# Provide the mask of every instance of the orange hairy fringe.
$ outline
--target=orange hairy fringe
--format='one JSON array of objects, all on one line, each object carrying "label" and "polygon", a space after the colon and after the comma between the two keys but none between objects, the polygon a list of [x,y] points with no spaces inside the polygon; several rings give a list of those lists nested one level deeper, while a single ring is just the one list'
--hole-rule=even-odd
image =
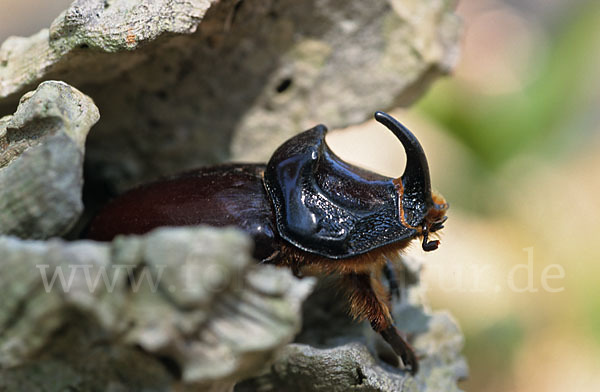
[{"label": "orange hairy fringe", "polygon": [[330,259],[300,250],[292,246],[285,244],[281,247],[277,265],[289,266],[296,272],[300,272],[304,275],[329,275],[338,276],[339,289],[343,290],[349,301],[349,313],[355,319],[360,321],[366,319],[370,322],[373,328],[378,332],[390,327],[393,323],[389,308],[389,296],[381,282],[381,272],[387,260],[397,260],[399,254],[411,241],[407,240],[374,249],[365,254],[343,259]]},{"label": "orange hairy fringe", "polygon": [[396,259],[401,250],[409,244],[410,240],[391,244],[372,250],[367,253],[343,259],[331,259],[304,251],[287,244],[283,244],[280,249],[277,265],[287,266],[300,271],[306,275],[331,274],[370,273],[373,268],[380,269],[385,263],[386,259],[391,260]]}]

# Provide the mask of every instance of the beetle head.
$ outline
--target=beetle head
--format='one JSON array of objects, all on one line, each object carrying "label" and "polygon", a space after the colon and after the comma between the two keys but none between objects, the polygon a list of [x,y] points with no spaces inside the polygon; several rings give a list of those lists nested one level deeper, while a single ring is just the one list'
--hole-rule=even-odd
[{"label": "beetle head", "polygon": [[447,206],[438,196],[432,196],[428,165],[422,148],[414,135],[389,115],[377,111],[375,118],[389,128],[403,144],[407,157],[406,169],[400,178],[392,179],[354,166],[344,161],[331,151],[325,142],[326,126],[319,125],[290,139],[277,149],[269,161],[264,176],[264,184],[273,204],[277,228],[280,236],[300,249],[333,259],[345,258],[363,254],[383,246],[407,241],[419,235],[424,237],[423,248],[427,251],[437,247],[437,241],[428,241],[428,233],[441,229]]},{"label": "beetle head", "polygon": [[449,205],[439,193],[432,193],[430,175],[427,159],[422,146],[414,135],[398,121],[385,112],[377,111],[374,116],[376,120],[389,128],[401,142],[405,150],[406,156],[406,167],[401,177],[394,180],[399,189],[401,203],[399,207],[401,208],[400,217],[406,225],[417,228],[419,232],[423,237],[422,249],[429,251],[437,249],[439,241],[428,241],[428,235],[441,229],[447,218],[446,213]]}]

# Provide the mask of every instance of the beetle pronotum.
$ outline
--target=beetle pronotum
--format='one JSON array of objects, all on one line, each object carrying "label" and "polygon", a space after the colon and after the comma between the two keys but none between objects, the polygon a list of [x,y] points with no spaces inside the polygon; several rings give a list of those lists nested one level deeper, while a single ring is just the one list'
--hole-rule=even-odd
[{"label": "beetle pronotum", "polygon": [[88,239],[109,240],[119,234],[140,234],[160,226],[175,226],[205,224],[217,226],[236,226],[250,235],[255,242],[254,257],[263,262],[290,267],[297,274],[329,273],[337,275],[349,299],[351,315],[359,319],[368,319],[373,329],[385,339],[414,374],[418,368],[418,362],[412,349],[395,328],[389,308],[389,296],[379,279],[387,259],[392,259],[415,238],[422,237],[422,249],[429,251],[436,249],[440,241],[429,239],[429,235],[443,227],[448,205],[441,195],[432,193],[427,159],[419,142],[410,131],[388,114],[376,111],[374,118],[392,131],[404,146],[407,159],[403,175],[398,178],[389,178],[357,167],[343,161],[331,151],[325,142],[326,126],[319,125],[288,140],[276,150],[267,164],[229,164],[200,169],[136,188],[111,201],[92,221],[87,234]]}]

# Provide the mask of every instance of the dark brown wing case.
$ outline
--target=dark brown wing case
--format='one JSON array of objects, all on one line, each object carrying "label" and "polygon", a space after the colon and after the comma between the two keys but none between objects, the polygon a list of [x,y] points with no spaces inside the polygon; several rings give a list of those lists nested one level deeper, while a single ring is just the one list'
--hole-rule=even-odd
[{"label": "dark brown wing case", "polygon": [[255,257],[261,260],[267,257],[273,252],[278,238],[275,229],[271,204],[264,189],[262,178],[265,166],[261,164],[230,164],[196,170],[171,178],[144,185],[127,192],[106,205],[92,221],[86,234],[88,238],[107,242],[119,234],[142,234],[160,226],[181,226],[205,224],[215,226],[236,226],[251,235],[255,243]]}]

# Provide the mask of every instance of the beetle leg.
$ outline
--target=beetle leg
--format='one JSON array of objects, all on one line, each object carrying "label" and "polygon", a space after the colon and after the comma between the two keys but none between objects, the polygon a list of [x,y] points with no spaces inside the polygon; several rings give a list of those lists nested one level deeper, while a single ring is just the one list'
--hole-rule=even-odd
[{"label": "beetle leg", "polygon": [[419,367],[418,361],[413,349],[412,346],[401,337],[399,332],[394,325],[390,325],[388,328],[379,332],[383,338],[393,349],[396,354],[400,356],[404,365],[410,367],[410,373],[414,375],[418,371]]},{"label": "beetle leg", "polygon": [[260,264],[270,264],[278,266],[285,266],[290,268],[293,274],[297,278],[301,278],[304,276],[302,272],[298,263],[291,263],[283,256],[283,252],[280,250],[275,250],[271,255],[264,259],[260,261]]},{"label": "beetle leg", "polygon": [[274,250],[272,254],[260,261],[260,264],[277,264],[277,260],[280,258],[281,252],[280,250]]},{"label": "beetle leg", "polygon": [[398,331],[393,324],[393,320],[386,300],[386,296],[384,288],[378,280],[366,274],[350,273],[343,276],[343,284],[350,298],[350,311],[352,316],[358,319],[368,319],[373,329],[378,332],[400,358],[405,366],[410,367],[410,371],[413,375],[418,369],[418,362],[412,348],[400,335]]},{"label": "beetle leg", "polygon": [[292,266],[291,264],[291,270],[293,274],[296,278],[301,278],[305,275],[302,274],[301,270],[297,264],[293,264]]},{"label": "beetle leg", "polygon": [[398,279],[395,268],[393,264],[390,260],[386,258],[386,262],[383,267],[383,272],[388,282],[389,286],[389,294],[390,298],[398,300],[400,299],[400,289]]}]

